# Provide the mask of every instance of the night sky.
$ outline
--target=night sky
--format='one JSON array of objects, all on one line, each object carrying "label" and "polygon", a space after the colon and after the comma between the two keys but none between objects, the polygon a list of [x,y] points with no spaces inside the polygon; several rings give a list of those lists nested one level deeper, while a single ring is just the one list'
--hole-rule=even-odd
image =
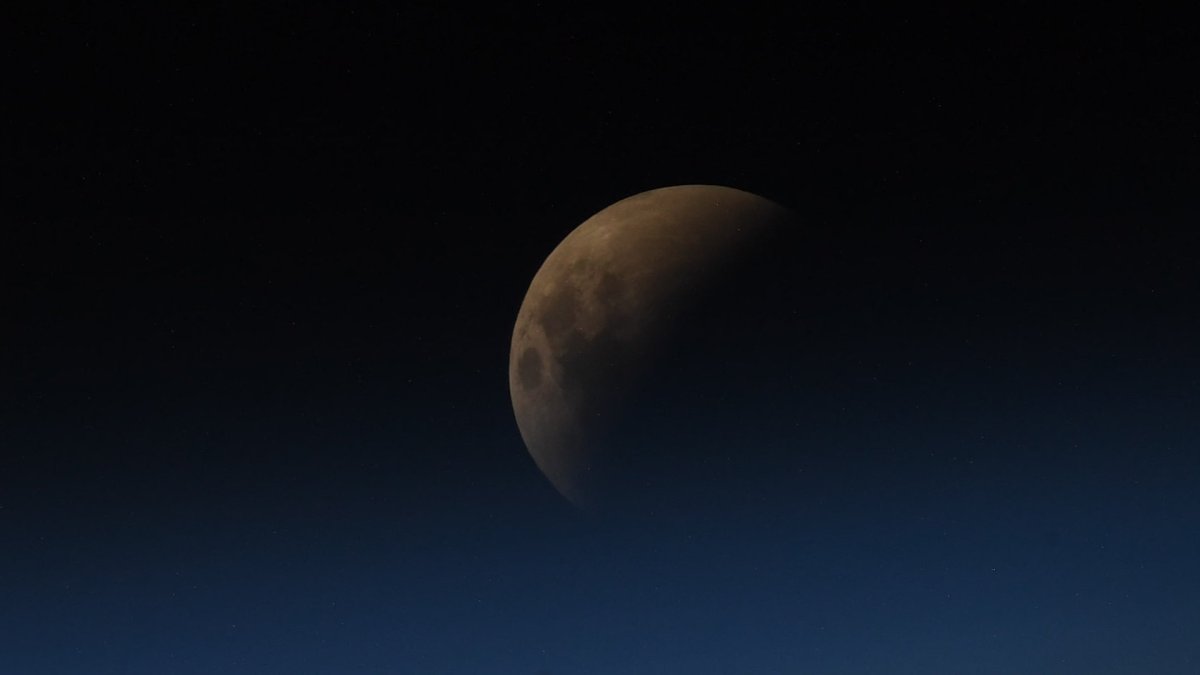
[{"label": "night sky", "polygon": [[[1200,106],[1194,25],[1177,16],[1041,8],[928,14],[852,4],[833,12],[522,10],[421,9],[413,4],[299,2],[259,11],[235,2],[141,12],[98,4],[11,19],[0,167],[0,673],[824,674],[897,673],[1200,673]],[[538,471],[517,432],[508,392],[509,341],[521,299],[544,257],[587,216],[635,192],[688,182],[727,185],[768,197],[796,211],[800,231],[768,271],[779,283],[747,298],[716,340],[695,336],[713,366],[672,375],[680,403],[655,412],[668,430],[663,453],[743,455],[743,472],[712,485],[713,506],[612,519],[577,512]],[[701,414],[689,405],[698,391],[722,404]]]}]

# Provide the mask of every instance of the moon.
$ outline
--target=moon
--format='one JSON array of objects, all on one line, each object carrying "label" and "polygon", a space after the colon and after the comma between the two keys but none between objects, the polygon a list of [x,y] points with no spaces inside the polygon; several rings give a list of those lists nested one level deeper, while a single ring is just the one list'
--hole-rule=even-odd
[{"label": "moon", "polygon": [[683,319],[751,253],[794,220],[790,211],[768,199],[733,188],[709,185],[683,185],[646,191],[614,203],[583,222],[551,252],[533,278],[518,313],[512,336],[509,370],[510,396],[519,431],[536,465],[566,499],[587,511],[603,511],[623,493],[651,484],[642,429],[629,421],[654,412],[637,408],[638,393],[652,381],[656,363],[671,351],[671,341],[688,340],[679,330]]}]

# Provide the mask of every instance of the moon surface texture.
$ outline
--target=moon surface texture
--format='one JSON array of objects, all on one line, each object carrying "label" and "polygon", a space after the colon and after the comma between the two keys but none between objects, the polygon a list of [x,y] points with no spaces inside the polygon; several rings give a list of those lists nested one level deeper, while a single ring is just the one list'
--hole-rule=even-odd
[{"label": "moon surface texture", "polygon": [[685,185],[646,191],[610,205],[581,224],[554,249],[534,276],[517,317],[511,343],[509,375],[512,404],[522,438],[539,468],[563,496],[586,511],[605,511],[627,494],[671,481],[674,466],[685,472],[677,458],[661,462],[654,459],[663,440],[640,423],[658,414],[647,407],[643,393],[649,386],[670,388],[670,372],[660,366],[694,337],[695,325],[687,321],[749,256],[794,219],[790,211],[764,198],[725,186]]}]

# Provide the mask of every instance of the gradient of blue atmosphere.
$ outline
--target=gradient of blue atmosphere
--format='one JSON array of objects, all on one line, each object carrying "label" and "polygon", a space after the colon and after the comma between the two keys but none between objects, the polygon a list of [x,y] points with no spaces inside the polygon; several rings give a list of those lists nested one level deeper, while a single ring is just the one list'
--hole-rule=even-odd
[{"label": "gradient of blue atmosphere", "polygon": [[[326,393],[305,388],[305,376],[239,389],[238,375],[185,370],[187,381],[159,373],[97,374],[96,389],[51,393],[6,424],[6,445],[44,456],[29,483],[10,487],[1,511],[7,555],[1,559],[0,652],[11,673],[658,673],[1191,673],[1200,661],[1200,543],[1195,381],[1160,353],[1080,351],[1075,365],[1044,349],[1029,365],[999,368],[965,356],[934,374],[865,371],[813,411],[814,392],[796,393],[790,436],[777,418],[761,421],[774,435],[750,440],[739,452],[803,456],[786,506],[760,510],[753,499],[741,510],[606,524],[581,516],[553,492],[526,455],[507,408],[502,347],[435,380],[431,374],[395,378],[395,391],[323,378]],[[148,385],[160,396],[133,393]]]}]

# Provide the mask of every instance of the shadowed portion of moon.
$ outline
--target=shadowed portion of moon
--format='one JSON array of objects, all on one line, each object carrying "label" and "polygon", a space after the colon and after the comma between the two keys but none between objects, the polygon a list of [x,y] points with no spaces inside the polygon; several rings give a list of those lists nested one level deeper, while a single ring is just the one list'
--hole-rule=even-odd
[{"label": "shadowed portion of moon", "polygon": [[645,423],[656,415],[648,392],[673,376],[665,365],[696,330],[696,313],[761,246],[789,225],[793,215],[772,201],[738,190],[720,186],[687,185],[648,191],[617,202],[587,220],[567,236],[545,261],[528,289],[514,327],[510,357],[510,393],[519,430],[535,462],[560,493],[581,508],[604,512],[631,494],[671,480],[673,471],[688,472],[675,457],[657,456],[652,439],[663,431]]}]

